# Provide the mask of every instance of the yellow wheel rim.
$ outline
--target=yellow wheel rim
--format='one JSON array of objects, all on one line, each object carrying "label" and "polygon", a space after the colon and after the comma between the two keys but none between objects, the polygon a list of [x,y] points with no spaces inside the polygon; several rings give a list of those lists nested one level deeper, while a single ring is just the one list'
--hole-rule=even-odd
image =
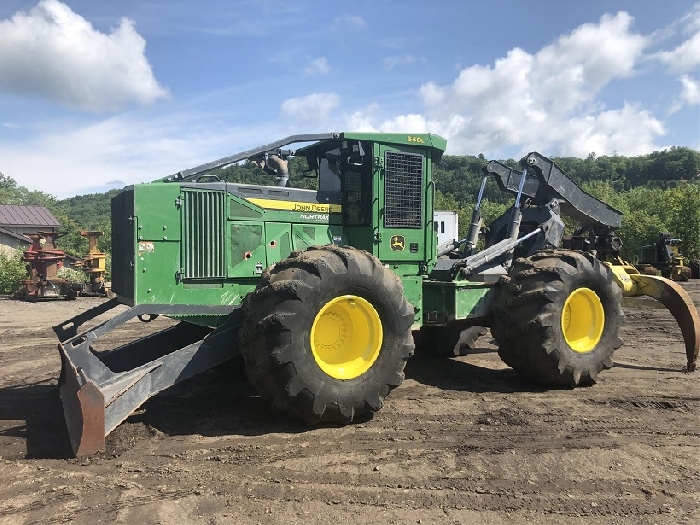
[{"label": "yellow wheel rim", "polygon": [[315,361],[324,372],[335,379],[345,380],[357,378],[369,370],[379,355],[383,339],[383,331],[380,318],[373,305],[363,298],[352,295],[343,295],[335,298],[324,305],[314,319],[310,335],[311,348]]},{"label": "yellow wheel rim", "polygon": [[598,344],[602,335],[605,323],[604,309],[598,296],[593,290],[586,288],[578,288],[568,296],[564,304],[561,319],[561,328],[567,344],[577,353],[586,353],[592,351]]}]

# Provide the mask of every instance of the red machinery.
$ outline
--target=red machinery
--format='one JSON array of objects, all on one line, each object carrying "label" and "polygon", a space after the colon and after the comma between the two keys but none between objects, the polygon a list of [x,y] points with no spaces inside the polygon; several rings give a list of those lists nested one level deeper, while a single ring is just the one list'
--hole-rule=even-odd
[{"label": "red machinery", "polygon": [[15,294],[19,298],[30,301],[35,301],[49,299],[74,299],[76,294],[65,279],[59,279],[57,275],[58,271],[63,265],[63,261],[66,255],[64,251],[56,248],[54,240],[66,234],[57,232],[40,232],[33,234],[26,234],[32,241],[32,245],[29,249],[24,251],[23,261],[27,263],[29,278],[21,281],[23,287]]}]

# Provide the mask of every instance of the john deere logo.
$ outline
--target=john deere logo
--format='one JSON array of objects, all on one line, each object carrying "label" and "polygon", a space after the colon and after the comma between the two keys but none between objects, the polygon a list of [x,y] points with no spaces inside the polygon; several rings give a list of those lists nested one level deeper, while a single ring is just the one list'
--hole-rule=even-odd
[{"label": "john deere logo", "polygon": [[405,248],[405,237],[401,235],[393,235],[390,240],[391,250],[396,251],[403,251]]}]

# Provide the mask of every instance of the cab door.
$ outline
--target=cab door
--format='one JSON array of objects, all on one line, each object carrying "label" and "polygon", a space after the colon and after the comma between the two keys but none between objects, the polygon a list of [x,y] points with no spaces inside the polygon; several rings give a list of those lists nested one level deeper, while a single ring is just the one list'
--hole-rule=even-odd
[{"label": "cab door", "polygon": [[431,220],[427,216],[430,206],[427,205],[428,185],[426,179],[426,155],[419,149],[397,149],[380,145],[374,159],[378,164],[377,190],[378,194],[379,220],[375,227],[375,239],[378,244],[378,252],[381,262],[426,262],[428,253],[427,239],[432,239],[432,232],[426,234],[426,227]]}]

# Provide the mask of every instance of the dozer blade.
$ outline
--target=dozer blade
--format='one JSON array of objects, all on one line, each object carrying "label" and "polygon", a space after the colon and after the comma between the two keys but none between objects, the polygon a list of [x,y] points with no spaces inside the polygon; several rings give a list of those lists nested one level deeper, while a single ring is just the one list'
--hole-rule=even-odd
[{"label": "dozer blade", "polygon": [[687,364],[686,371],[691,372],[696,370],[698,354],[700,346],[700,317],[697,309],[688,293],[678,283],[662,277],[638,274],[630,274],[629,277],[635,282],[637,289],[635,295],[647,295],[661,302],[671,313],[680,327],[686,347]]},{"label": "dozer blade", "polygon": [[[229,306],[170,305],[141,305],[133,307],[90,330],[75,335],[78,326],[115,306],[111,301],[53,328],[60,339],[58,347],[62,364],[59,389],[72,448],[76,456],[93,454],[105,449],[105,437],[151,396],[179,382],[229,359],[241,352],[238,346],[238,331],[242,323],[242,308]],[[91,344],[101,335],[139,315],[183,315],[192,314],[228,316],[225,323],[213,331],[209,328],[183,322],[159,332],[106,352],[96,352]]]}]

